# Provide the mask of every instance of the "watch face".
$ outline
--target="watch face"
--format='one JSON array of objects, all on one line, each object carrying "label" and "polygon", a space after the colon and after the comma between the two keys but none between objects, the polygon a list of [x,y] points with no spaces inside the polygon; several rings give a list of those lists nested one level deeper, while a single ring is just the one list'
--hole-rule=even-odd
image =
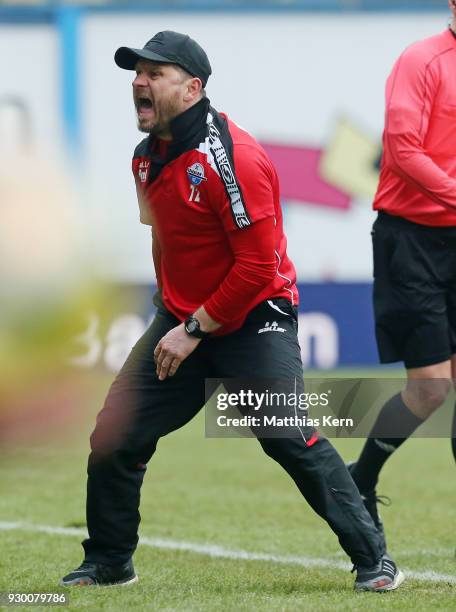
[{"label": "watch face", "polygon": [[192,319],[188,321],[186,325],[187,332],[191,334],[192,333],[199,328],[198,323],[195,319]]}]

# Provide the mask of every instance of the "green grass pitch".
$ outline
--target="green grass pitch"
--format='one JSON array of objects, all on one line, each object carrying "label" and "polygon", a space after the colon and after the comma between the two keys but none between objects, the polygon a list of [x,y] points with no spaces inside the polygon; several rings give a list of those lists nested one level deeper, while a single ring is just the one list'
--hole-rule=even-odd
[{"label": "green grass pitch", "polygon": [[[382,511],[391,553],[409,576],[399,591],[385,594],[354,594],[352,574],[339,566],[348,561],[341,551],[334,535],[306,504],[285,472],[264,454],[256,441],[251,439],[205,439],[203,412],[190,425],[160,441],[156,455],[149,465],[142,496],[140,535],[149,539],[149,545],[140,545],[134,560],[141,581],[132,587],[93,588],[68,590],[70,603],[66,610],[169,610],[189,611],[404,610],[456,610],[456,509],[455,498],[456,470],[447,439],[413,439],[403,446],[384,468],[378,492],[391,496],[392,505]],[[108,383],[105,378],[98,382],[91,406],[81,406],[77,425],[57,436],[19,442],[1,452],[0,540],[1,544],[0,592],[59,592],[58,579],[81,562],[80,534],[33,532],[33,526],[84,527],[85,471],[89,434]],[[336,446],[346,461],[357,456],[363,440],[335,440]],[[276,560],[227,557],[227,551],[242,551],[280,557]],[[197,545],[220,546],[212,557]],[[17,523],[15,528],[6,529],[6,524]],[[183,542],[190,546],[176,549]]]}]

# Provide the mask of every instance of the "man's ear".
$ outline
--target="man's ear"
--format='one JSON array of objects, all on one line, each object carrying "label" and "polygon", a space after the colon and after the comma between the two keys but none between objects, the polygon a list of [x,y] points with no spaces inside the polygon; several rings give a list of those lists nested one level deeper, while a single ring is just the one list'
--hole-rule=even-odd
[{"label": "man's ear", "polygon": [[187,102],[192,101],[203,89],[201,80],[197,76],[188,81],[187,90],[186,94],[184,96],[184,100]]}]

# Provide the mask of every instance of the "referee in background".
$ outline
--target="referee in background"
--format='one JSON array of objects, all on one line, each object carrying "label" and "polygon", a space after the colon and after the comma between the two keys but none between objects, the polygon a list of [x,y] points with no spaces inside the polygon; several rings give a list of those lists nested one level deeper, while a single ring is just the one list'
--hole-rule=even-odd
[{"label": "referee in background", "polygon": [[[377,344],[382,363],[402,361],[407,369],[407,384],[404,390],[390,399],[382,409],[357,462],[350,465],[350,471],[363,497],[366,506],[381,533],[383,528],[377,509],[376,487],[380,471],[386,461],[445,400],[456,379],[456,0],[449,0],[452,17],[449,28],[439,34],[413,44],[405,50],[396,62],[386,84],[386,108],[380,181],[374,203],[378,216],[372,230],[374,265],[374,306]],[[452,429],[452,449],[456,461],[456,414]]]},{"label": "referee in background", "polygon": [[[148,134],[134,152],[133,165],[142,222],[152,226],[153,256],[159,289],[156,318],[134,348],[110,389],[91,438],[91,452],[88,464],[87,505],[88,538],[83,543],[85,558],[83,564],[62,579],[63,586],[127,584],[138,580],[131,560],[138,542],[140,491],[147,465],[160,438],[188,423],[204,405],[204,378],[244,378],[292,380],[298,394],[303,392],[302,366],[297,335],[297,296],[295,268],[286,253],[277,173],[262,148],[249,134],[211,106],[204,89],[212,70],[204,50],[187,35],[167,31],[156,34],[141,50],[121,46],[114,55],[118,67],[136,71],[132,90],[139,129]],[[290,437],[257,437],[265,452],[287,471],[309,504],[329,524],[356,568],[356,590],[389,591],[399,587],[404,577],[383,548],[382,540],[343,461],[327,439],[318,436],[311,427],[291,427]]]}]

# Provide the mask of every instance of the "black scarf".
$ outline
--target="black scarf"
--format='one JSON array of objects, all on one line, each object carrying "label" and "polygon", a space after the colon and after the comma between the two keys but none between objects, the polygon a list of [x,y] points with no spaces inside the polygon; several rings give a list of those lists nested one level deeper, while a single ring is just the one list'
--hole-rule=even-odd
[{"label": "black scarf", "polygon": [[156,136],[151,134],[148,138],[147,147],[147,157],[149,157],[151,162],[149,174],[149,182],[153,182],[157,178],[164,166],[181,155],[183,153],[197,147],[200,142],[204,141],[206,128],[206,121],[210,106],[210,100],[205,97],[196,104],[173,119],[170,124],[170,129],[172,136],[172,140],[168,147],[165,158],[154,152],[156,140]]}]

